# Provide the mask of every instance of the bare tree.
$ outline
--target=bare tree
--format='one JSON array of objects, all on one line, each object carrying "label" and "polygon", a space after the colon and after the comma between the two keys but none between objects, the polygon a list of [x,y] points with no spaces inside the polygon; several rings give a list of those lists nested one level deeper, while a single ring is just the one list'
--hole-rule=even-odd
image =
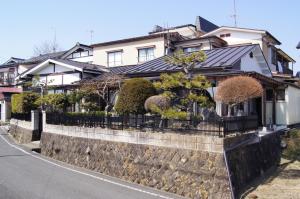
[{"label": "bare tree", "polygon": [[[252,98],[254,98],[262,96],[263,90],[262,86],[259,81],[258,81],[254,78],[247,76],[237,76],[235,77],[229,78],[221,82],[218,87],[217,90],[215,99],[228,105],[230,108],[242,102],[244,102]],[[230,112],[229,110],[228,115],[229,117]]]},{"label": "bare tree", "polygon": [[53,53],[61,50],[61,49],[58,43],[54,40],[55,41],[45,41],[39,45],[34,47],[34,55],[37,56],[44,54]]},{"label": "bare tree", "polygon": [[123,76],[111,73],[104,73],[104,74],[97,78],[89,80],[83,80],[80,84],[80,90],[84,93],[91,94],[95,94],[97,95],[106,102],[107,105],[111,104],[109,102],[109,101],[108,97],[107,97],[109,89],[111,89],[120,90],[121,86],[121,84],[124,78]]}]

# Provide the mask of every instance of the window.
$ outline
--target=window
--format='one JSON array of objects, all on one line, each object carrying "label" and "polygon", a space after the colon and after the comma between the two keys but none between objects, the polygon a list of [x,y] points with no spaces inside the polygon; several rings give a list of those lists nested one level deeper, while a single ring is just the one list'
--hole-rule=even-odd
[{"label": "window", "polygon": [[272,101],[273,99],[273,90],[271,89],[267,89],[266,92],[266,100],[268,101]]},{"label": "window", "polygon": [[183,49],[183,50],[185,53],[189,53],[193,52],[200,51],[200,47],[198,46],[196,47],[188,47]]},{"label": "window", "polygon": [[4,72],[0,72],[0,83],[4,83]]},{"label": "window", "polygon": [[271,58],[272,64],[277,65],[277,52],[275,47],[271,47]]},{"label": "window", "polygon": [[76,52],[74,53],[73,53],[72,57],[75,58],[79,58],[80,56],[80,52]]},{"label": "window", "polygon": [[229,33],[225,33],[227,34],[221,34],[220,37],[222,38],[226,37],[230,37],[232,35]]},{"label": "window", "polygon": [[10,84],[14,83],[15,75],[14,73],[10,72],[8,74],[8,79],[7,80],[8,84]]},{"label": "window", "polygon": [[82,51],[81,53],[81,57],[84,57],[89,56],[89,52],[87,51]]},{"label": "window", "polygon": [[107,58],[108,62],[108,66],[110,67],[123,65],[122,64],[122,51],[116,51],[114,52],[108,52]]},{"label": "window", "polygon": [[285,90],[284,89],[280,89],[278,90],[277,91],[276,100],[281,101],[285,101]]},{"label": "window", "polygon": [[148,48],[138,49],[138,62],[143,62],[148,61],[154,59],[154,48],[152,47],[150,48]]}]

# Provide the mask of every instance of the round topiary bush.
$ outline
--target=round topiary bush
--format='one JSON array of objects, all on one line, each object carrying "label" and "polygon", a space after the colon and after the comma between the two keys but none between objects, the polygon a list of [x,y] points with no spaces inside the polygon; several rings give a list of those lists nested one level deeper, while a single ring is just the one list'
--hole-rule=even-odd
[{"label": "round topiary bush", "polygon": [[170,99],[162,95],[156,95],[148,98],[145,102],[145,109],[152,112],[157,113],[157,108],[159,108],[161,110],[165,110],[169,108],[170,106]]},{"label": "round topiary bush", "polygon": [[121,114],[126,114],[133,113],[137,114],[141,113],[145,113],[144,104],[147,98],[156,94],[156,91],[152,83],[148,80],[141,78],[135,78],[133,79],[127,80],[122,86],[119,95],[115,108],[116,111]]}]

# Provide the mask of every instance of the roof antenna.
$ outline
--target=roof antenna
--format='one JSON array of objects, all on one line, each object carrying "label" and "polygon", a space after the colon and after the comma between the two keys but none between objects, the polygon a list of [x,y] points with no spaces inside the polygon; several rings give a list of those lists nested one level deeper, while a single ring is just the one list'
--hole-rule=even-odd
[{"label": "roof antenna", "polygon": [[91,30],[89,31],[90,35],[90,45],[94,44],[93,43],[94,30]]},{"label": "roof antenna", "polygon": [[52,51],[55,52],[56,52],[57,48],[56,37],[56,28],[55,27],[51,27],[52,30],[53,28],[54,34],[52,47]]},{"label": "roof antenna", "polygon": [[233,0],[234,6],[234,14],[230,16],[234,18],[234,23],[236,28],[237,26],[237,17],[236,4],[236,0]]}]

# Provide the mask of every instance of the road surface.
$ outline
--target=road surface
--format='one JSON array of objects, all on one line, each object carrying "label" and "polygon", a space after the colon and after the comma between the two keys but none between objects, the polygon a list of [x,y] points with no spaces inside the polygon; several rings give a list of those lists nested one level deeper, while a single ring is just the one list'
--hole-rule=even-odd
[{"label": "road surface", "polygon": [[172,199],[170,198],[178,199],[182,197],[171,194],[146,187],[126,182],[119,179],[107,176],[94,172],[79,168],[49,159],[33,152],[28,151],[17,145],[11,142],[9,137],[4,129],[0,126],[0,199]]}]

